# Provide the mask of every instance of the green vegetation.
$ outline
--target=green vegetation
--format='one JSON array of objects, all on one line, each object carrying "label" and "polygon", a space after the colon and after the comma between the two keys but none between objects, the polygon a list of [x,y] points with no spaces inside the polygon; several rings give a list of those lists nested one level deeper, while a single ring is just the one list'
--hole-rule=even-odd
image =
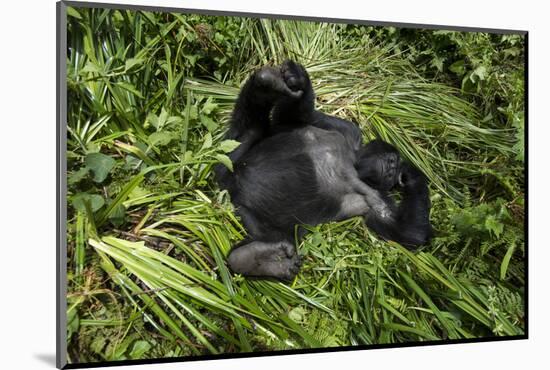
[{"label": "green vegetation", "polygon": [[[519,335],[524,334],[524,246],[523,44],[522,36],[386,28],[157,13],[69,8],[67,77],[68,89],[68,357],[70,362],[83,362],[383,343]],[[215,163],[231,164],[227,156],[234,144],[221,138],[240,85],[253,69],[268,63],[278,63],[290,57],[305,65],[312,76],[319,110],[358,122],[367,141],[378,136],[397,146],[403,154],[426,173],[431,183],[435,240],[419,251],[411,252],[394,243],[378,240],[358,218],[314,227],[297,248],[304,257],[304,268],[291,285],[268,281],[250,281],[230,274],[224,260],[232,245],[246,236],[227,194],[217,188],[210,170]]]}]

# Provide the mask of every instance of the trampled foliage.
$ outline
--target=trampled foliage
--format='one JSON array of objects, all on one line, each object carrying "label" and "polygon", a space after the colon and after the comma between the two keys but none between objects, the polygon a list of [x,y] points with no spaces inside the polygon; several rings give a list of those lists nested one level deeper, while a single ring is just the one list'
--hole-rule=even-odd
[{"label": "trampled foliage", "polygon": [[[69,8],[67,77],[68,89],[68,247],[69,259],[68,356],[71,362],[82,362],[382,343],[395,343],[522,334],[524,330],[524,306],[523,43],[521,36],[382,28],[302,22],[127,11]],[[224,256],[246,235],[225,192],[220,192],[210,171],[215,162],[232,166],[227,155],[238,143],[221,139],[240,85],[253,69],[267,63],[278,63],[290,57],[305,65],[312,76],[319,110],[358,122],[367,141],[378,136],[398,147],[405,157],[422,169],[430,179],[436,238],[419,252],[411,252],[394,243],[381,241],[368,231],[359,218],[314,227],[297,248],[306,259],[302,271],[292,284],[245,280],[228,272]]]}]

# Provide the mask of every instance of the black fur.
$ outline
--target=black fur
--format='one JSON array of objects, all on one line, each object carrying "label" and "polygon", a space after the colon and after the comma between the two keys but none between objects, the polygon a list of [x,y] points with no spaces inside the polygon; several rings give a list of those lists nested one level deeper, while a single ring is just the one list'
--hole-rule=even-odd
[{"label": "black fur", "polygon": [[[314,110],[314,94],[308,74],[302,66],[287,60],[281,67],[264,67],[253,74],[244,85],[237,100],[226,137],[242,143],[229,155],[234,165],[234,172],[219,164],[215,168],[216,178],[222,188],[227,189],[248,232],[248,238],[233,249],[227,260],[232,271],[248,276],[265,277],[288,280],[295,276],[300,266],[300,258],[294,247],[295,226],[301,224],[313,225],[363,215],[369,228],[382,237],[412,247],[427,243],[431,235],[429,194],[425,176],[417,169],[401,160],[398,151],[387,143],[378,140],[362,145],[360,129],[352,123]],[[396,186],[402,191],[402,201],[397,205],[387,192]]]}]

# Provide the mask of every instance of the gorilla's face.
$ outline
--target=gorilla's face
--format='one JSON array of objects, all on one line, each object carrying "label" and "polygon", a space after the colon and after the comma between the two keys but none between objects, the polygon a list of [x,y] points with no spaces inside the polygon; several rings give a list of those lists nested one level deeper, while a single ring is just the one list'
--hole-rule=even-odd
[{"label": "gorilla's face", "polygon": [[363,157],[368,159],[362,159],[361,178],[371,186],[381,190],[390,190],[401,181],[401,161],[398,152],[392,147],[385,142],[377,141],[373,141],[366,146],[365,151],[368,155]]},{"label": "gorilla's face", "polygon": [[398,156],[393,153],[387,153],[383,155],[376,156],[370,160],[371,163],[366,173],[367,182],[372,186],[378,189],[387,191],[392,189],[400,180],[401,171],[400,170],[401,164]]}]

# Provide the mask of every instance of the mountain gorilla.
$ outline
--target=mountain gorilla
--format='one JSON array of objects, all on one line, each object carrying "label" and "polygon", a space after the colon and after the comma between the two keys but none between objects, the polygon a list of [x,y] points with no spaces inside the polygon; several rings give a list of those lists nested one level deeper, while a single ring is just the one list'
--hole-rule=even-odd
[{"label": "mountain gorilla", "polygon": [[[295,248],[295,226],[301,224],[315,225],[362,215],[368,227],[384,239],[392,240],[411,247],[427,243],[431,237],[429,193],[425,176],[410,164],[401,160],[398,151],[388,143],[378,140],[363,145],[360,129],[350,122],[314,110],[314,94],[308,74],[302,66],[292,61],[287,61],[278,67],[266,66],[256,71],[247,81],[240,92],[232,116],[226,138],[236,140],[242,144],[229,154],[234,166],[233,173],[220,164],[214,167],[216,178],[222,188],[227,189],[248,233],[247,238],[233,248],[228,258],[229,266],[234,273],[250,276],[290,280],[298,273],[302,260]],[[401,189],[402,199],[397,206],[388,192],[395,187]],[[303,236],[303,230],[298,228],[298,237]]]}]

